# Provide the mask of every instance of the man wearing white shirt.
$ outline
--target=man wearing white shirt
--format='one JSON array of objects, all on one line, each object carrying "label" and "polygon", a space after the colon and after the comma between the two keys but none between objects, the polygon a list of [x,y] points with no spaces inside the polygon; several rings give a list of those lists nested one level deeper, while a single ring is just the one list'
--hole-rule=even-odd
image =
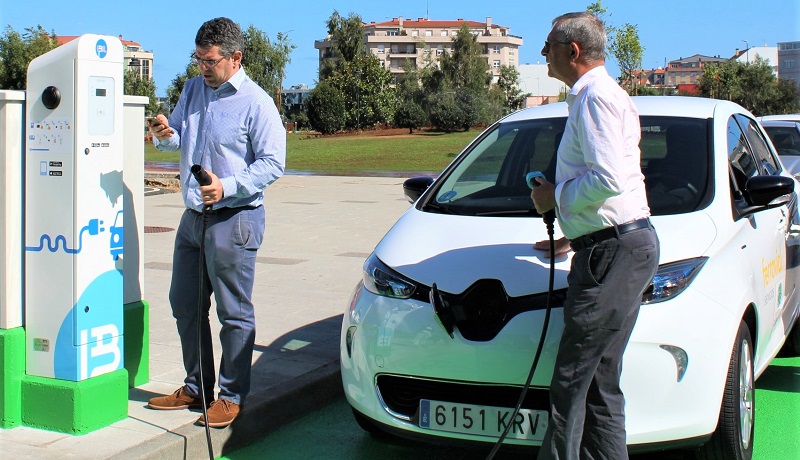
[{"label": "man wearing white shirt", "polygon": [[[568,293],[563,307],[565,323],[550,388],[551,416],[538,459],[627,459],[623,393],[619,386],[623,354],[637,317],[642,294],[651,281],[658,267],[659,241],[651,224],[643,175],[640,168],[640,129],[638,113],[630,98],[608,74],[604,66],[606,35],[602,22],[590,12],[564,14],[555,19],[542,51],[548,62],[548,74],[572,87],[567,99],[569,115],[558,151],[555,185],[541,178],[530,195],[539,214],[554,209],[564,237],[556,241],[556,254],[575,250],[568,279]],[[549,250],[548,242],[537,242],[536,249]]]}]

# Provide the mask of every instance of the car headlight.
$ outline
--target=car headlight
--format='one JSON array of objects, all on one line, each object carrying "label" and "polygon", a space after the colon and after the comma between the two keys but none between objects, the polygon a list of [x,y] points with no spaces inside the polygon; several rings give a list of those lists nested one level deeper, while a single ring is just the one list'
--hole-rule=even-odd
[{"label": "car headlight", "polygon": [[642,297],[642,304],[658,303],[675,297],[685,290],[692,282],[708,259],[705,257],[700,257],[662,265],[658,269],[650,286],[647,288]]},{"label": "car headlight", "polygon": [[367,290],[375,294],[393,298],[406,299],[411,297],[416,288],[414,282],[403,277],[391,269],[383,263],[373,254],[364,262],[364,285]]}]

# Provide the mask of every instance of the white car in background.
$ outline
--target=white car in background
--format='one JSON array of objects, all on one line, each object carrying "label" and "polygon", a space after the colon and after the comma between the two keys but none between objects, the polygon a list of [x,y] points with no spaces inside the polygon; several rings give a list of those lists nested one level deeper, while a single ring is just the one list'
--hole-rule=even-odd
[{"label": "white car in background", "polygon": [[[437,179],[412,178],[403,187],[413,204],[379,243],[365,264],[363,277],[342,320],[341,368],[344,391],[359,424],[369,431],[442,441],[474,441],[492,447],[518,400],[541,335],[548,289],[549,261],[532,244],[547,238],[545,225],[533,209],[525,176],[529,171],[541,171],[553,182],[555,152],[568,115],[564,102],[518,111],[490,126],[459,155]],[[784,345],[800,353],[799,311],[800,253],[798,205],[795,180],[782,166],[755,117],[733,102],[685,97],[634,97],[640,114],[642,162],[654,224],[661,242],[660,268],[643,299],[638,321],[625,353],[622,386],[625,393],[628,445],[632,452],[696,445],[702,458],[749,459],[753,450],[754,382]],[[563,325],[562,306],[571,254],[556,259],[554,302],[541,360],[506,443],[539,446],[546,427],[549,407],[548,387]],[[434,284],[442,298],[434,311],[431,293]]]}]

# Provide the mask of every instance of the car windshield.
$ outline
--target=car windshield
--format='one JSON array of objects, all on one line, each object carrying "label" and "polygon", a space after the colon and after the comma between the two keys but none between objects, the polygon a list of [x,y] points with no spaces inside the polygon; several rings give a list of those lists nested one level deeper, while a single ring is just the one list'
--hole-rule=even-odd
[{"label": "car windshield", "polygon": [[[482,136],[440,179],[437,188],[421,209],[432,212],[476,216],[536,216],[525,180],[526,173],[540,170],[550,182],[555,182],[556,153],[567,118],[552,118],[500,123]],[[670,117],[641,117],[641,164],[646,180],[651,215],[679,214],[694,211],[705,205],[709,174],[708,122],[702,119]]]}]

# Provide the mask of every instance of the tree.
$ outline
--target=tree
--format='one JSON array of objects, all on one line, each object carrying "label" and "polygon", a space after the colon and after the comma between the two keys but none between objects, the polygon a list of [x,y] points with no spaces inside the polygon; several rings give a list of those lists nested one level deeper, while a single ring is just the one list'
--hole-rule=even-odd
[{"label": "tree", "polygon": [[337,89],[344,99],[344,127],[348,129],[359,129],[373,126],[379,123],[387,123],[392,119],[398,103],[395,91],[392,87],[393,77],[376,56],[365,52],[363,41],[363,22],[358,15],[351,13],[344,19],[335,9],[327,23],[331,46],[335,51],[337,59],[333,61],[325,61],[320,71],[320,83],[326,83]]},{"label": "tree", "polygon": [[55,32],[48,33],[39,25],[35,28],[27,28],[23,34],[16,32],[9,25],[0,39],[0,88],[22,90],[26,88],[28,66],[33,59],[48,52],[58,46]]},{"label": "tree", "polygon": [[744,63],[734,60],[725,61],[715,65],[707,65],[703,67],[703,72],[698,81],[698,88],[703,96],[734,101],[744,107],[757,116],[775,113],[787,113],[800,110],[800,101],[797,88],[792,82],[778,80],[772,72],[772,68],[767,61],[759,57],[752,63]]},{"label": "tree", "polygon": [[251,25],[243,33],[244,40],[243,61],[243,66],[249,77],[273,97],[277,107],[281,111],[281,94],[284,74],[286,66],[291,62],[290,54],[296,47],[289,39],[287,34],[278,31],[274,44],[262,30]]},{"label": "tree", "polygon": [[518,88],[519,73],[513,66],[501,66],[500,73],[496,86],[500,90],[503,100],[503,104],[507,111],[514,111],[522,108],[526,98],[531,95],[528,93],[524,93]]},{"label": "tree", "polygon": [[337,57],[345,62],[352,62],[356,57],[365,53],[363,41],[364,34],[363,29],[363,22],[360,16],[352,12],[345,18],[340,15],[335,9],[327,22],[328,36],[330,37],[334,51]]},{"label": "tree", "polygon": [[477,42],[477,37],[472,34],[467,24],[462,24],[452,42],[452,53],[444,53],[440,58],[440,65],[443,77],[453,88],[457,88],[474,93],[485,93],[488,89],[492,79],[482,45]]},{"label": "tree", "polygon": [[416,102],[412,100],[405,100],[396,111],[394,115],[394,126],[409,129],[409,134],[413,134],[413,129],[418,129],[428,123],[428,119],[427,115],[421,106]]},{"label": "tree", "polygon": [[344,96],[340,90],[326,81],[322,81],[311,92],[307,107],[308,121],[313,129],[323,134],[331,134],[343,129],[345,125],[345,100]]},{"label": "tree", "polygon": [[149,102],[145,108],[145,112],[146,116],[153,116],[159,112],[159,104],[156,95],[156,84],[151,80],[146,78],[142,78],[138,72],[133,70],[127,70],[123,76],[123,94],[130,95],[145,96],[149,98]]},{"label": "tree", "polygon": [[638,35],[638,26],[627,23],[620,28],[616,29],[613,40],[609,42],[608,47],[610,53],[616,60],[621,71],[620,81],[623,82],[630,95],[635,91],[633,80],[635,74],[642,66],[642,60],[644,49],[640,43]]},{"label": "tree", "polygon": [[177,104],[181,93],[186,82],[190,79],[200,75],[199,69],[197,65],[190,61],[187,65],[183,73],[176,75],[167,90],[167,98],[170,108],[174,108]]}]

